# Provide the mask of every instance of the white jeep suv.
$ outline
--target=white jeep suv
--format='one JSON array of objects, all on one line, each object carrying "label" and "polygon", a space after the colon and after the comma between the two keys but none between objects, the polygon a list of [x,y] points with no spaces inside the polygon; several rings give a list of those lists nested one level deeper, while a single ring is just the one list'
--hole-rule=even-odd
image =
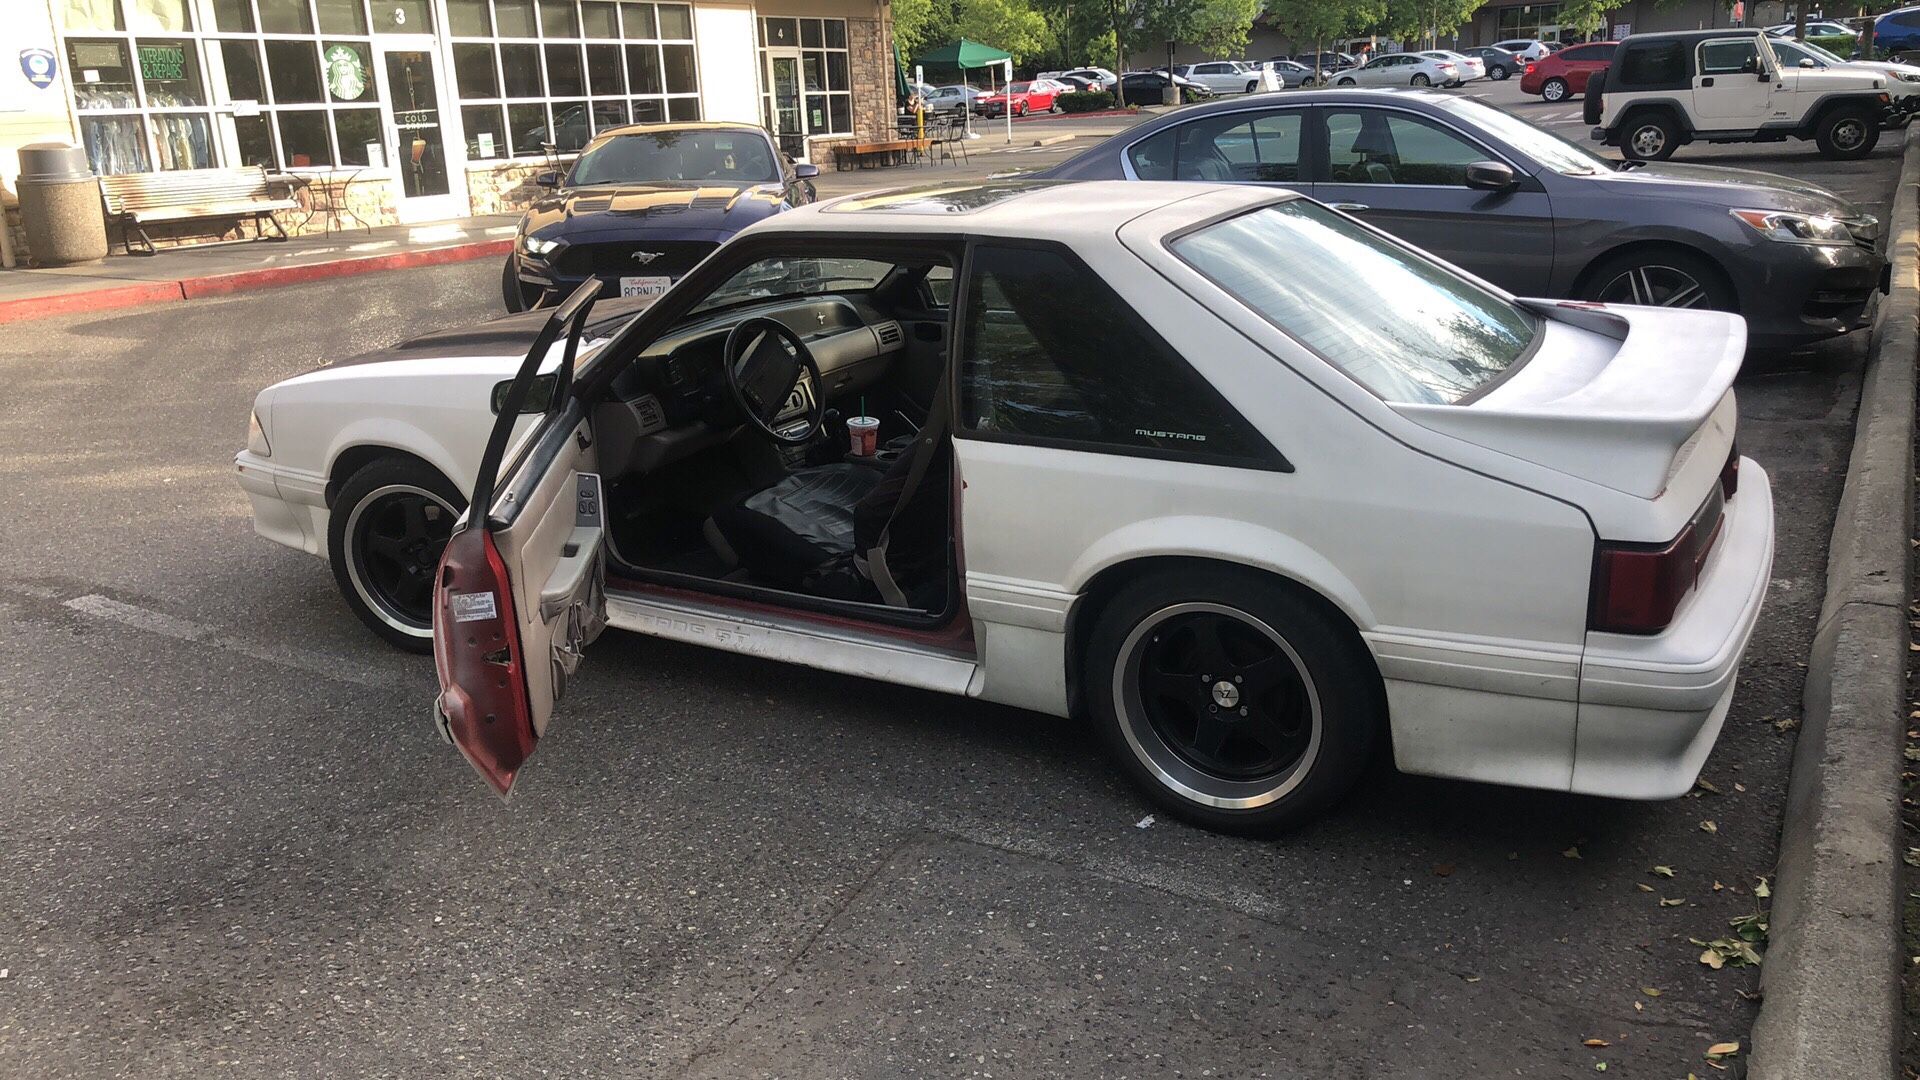
[{"label": "white jeep suv", "polygon": [[1886,76],[1873,70],[1848,67],[1816,68],[1781,63],[1766,33],[1751,28],[1634,35],[1621,42],[1609,69],[1590,78],[1585,108],[1594,139],[1618,147],[1629,160],[1663,160],[1687,142],[1755,142],[1812,139],[1828,159],[1856,159],[1869,154],[1877,142],[1891,99]]}]

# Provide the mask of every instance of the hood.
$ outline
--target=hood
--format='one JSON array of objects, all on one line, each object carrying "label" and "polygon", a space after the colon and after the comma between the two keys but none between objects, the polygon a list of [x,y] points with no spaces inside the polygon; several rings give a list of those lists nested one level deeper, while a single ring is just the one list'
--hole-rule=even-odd
[{"label": "hood", "polygon": [[1799,92],[1824,92],[1850,90],[1885,89],[1891,77],[1870,69],[1837,66],[1823,69],[1787,68],[1785,74],[1797,75],[1797,81],[1794,85]]},{"label": "hood", "polygon": [[1592,178],[1600,182],[1664,187],[1672,193],[1725,206],[1801,212],[1855,219],[1863,213],[1848,200],[1814,183],[1774,173],[1716,166],[1662,162],[1640,165]]},{"label": "hood", "polygon": [[1392,407],[1420,425],[1484,447],[1519,457],[1642,499],[1656,499],[1666,490],[1684,451],[1725,454],[1732,430],[1696,438],[1728,397],[1746,348],[1745,323],[1739,316],[1720,312],[1638,307],[1613,307],[1566,301],[1520,301],[1542,319],[1542,337],[1533,356],[1478,400],[1454,405],[1398,404]]},{"label": "hood", "polygon": [[[505,369],[509,374],[516,369],[552,312],[549,308],[505,315],[480,323],[428,333],[398,344],[326,365],[325,370],[401,361],[437,361],[452,358],[485,357],[506,358]],[[583,337],[589,340],[610,335],[625,321],[652,304],[652,298],[615,298],[597,302]]]},{"label": "hood", "polygon": [[527,210],[521,231],[546,238],[582,236],[589,233],[605,236],[658,236],[668,233],[715,233],[721,239],[784,209],[779,183],[770,182],[761,184],[609,184],[560,188],[537,199]]}]

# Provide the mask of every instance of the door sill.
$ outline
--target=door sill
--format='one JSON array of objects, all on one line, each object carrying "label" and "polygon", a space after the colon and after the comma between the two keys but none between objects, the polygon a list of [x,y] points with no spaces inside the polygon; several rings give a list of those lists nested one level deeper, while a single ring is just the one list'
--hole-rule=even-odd
[{"label": "door sill", "polygon": [[898,631],[822,622],[816,618],[757,610],[745,613],[740,606],[693,595],[609,589],[606,604],[609,625],[634,632],[945,693],[965,695],[978,665],[975,656],[944,645],[903,640]]}]

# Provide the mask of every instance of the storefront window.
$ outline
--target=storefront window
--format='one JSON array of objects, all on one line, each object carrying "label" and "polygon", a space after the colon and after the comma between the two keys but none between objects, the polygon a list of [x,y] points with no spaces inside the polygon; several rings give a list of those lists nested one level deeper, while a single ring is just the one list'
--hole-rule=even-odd
[{"label": "storefront window", "polygon": [[430,34],[435,31],[431,0],[377,0],[373,5],[374,17],[374,28],[377,33]]},{"label": "storefront window", "polygon": [[213,11],[215,28],[220,31],[235,33],[253,33],[255,28],[251,0],[209,0]]},{"label": "storefront window", "polygon": [[[762,19],[760,29],[763,82],[763,113],[784,151],[796,157],[803,156],[809,136],[851,134],[854,128],[846,20],[778,17]],[[666,74],[670,84],[675,74],[670,66]]]},{"label": "storefront window", "polygon": [[[363,0],[316,0],[319,28],[322,33],[352,35],[363,35],[367,33],[367,23]],[[381,0],[384,6],[389,0]]]},{"label": "storefront window", "polygon": [[462,123],[467,143],[467,157],[471,160],[486,160],[506,157],[509,153],[502,116],[502,108],[497,105],[465,106],[461,109]]},{"label": "storefront window", "polygon": [[492,36],[492,27],[487,0],[447,0],[447,13],[450,31],[457,36],[481,37]]},{"label": "storefront window", "polygon": [[317,45],[314,41],[268,40],[265,44],[266,63],[270,77],[274,101],[279,104],[296,103],[316,103],[322,101]]},{"label": "storefront window", "polygon": [[193,31],[194,26],[186,0],[127,0],[126,13],[129,29],[138,32],[178,33]]},{"label": "storefront window", "polygon": [[261,30],[268,33],[291,34],[313,34],[313,26],[307,0],[257,0],[259,10]]},{"label": "storefront window", "polygon": [[[470,158],[544,156],[548,143],[559,153],[577,152],[595,133],[626,123],[700,118],[699,84],[690,5],[645,3],[632,0],[493,0],[490,12],[496,36],[469,34],[452,44],[463,122],[484,123],[494,132],[503,116],[505,125],[490,154],[479,153],[477,131],[467,131]],[[477,15],[458,22],[476,29],[483,23]]]}]

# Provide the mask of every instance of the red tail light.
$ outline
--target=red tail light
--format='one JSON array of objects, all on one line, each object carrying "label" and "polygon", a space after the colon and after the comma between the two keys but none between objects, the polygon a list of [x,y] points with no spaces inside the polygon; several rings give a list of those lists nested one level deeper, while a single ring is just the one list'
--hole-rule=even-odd
[{"label": "red tail light", "polygon": [[1729,457],[1723,466],[1720,476],[1720,484],[1724,499],[1731,500],[1737,492],[1740,457],[1736,440],[1730,449]]},{"label": "red tail light", "polygon": [[454,533],[443,556],[435,585],[433,645],[441,693],[439,703],[450,737],[477,771],[504,796],[512,786],[517,770],[532,753],[535,743],[510,580],[490,531],[471,526]]},{"label": "red tail light", "polygon": [[1690,522],[1667,545],[1600,541],[1596,549],[1588,629],[1623,634],[1655,634],[1669,626],[1682,600],[1692,590],[1721,530],[1725,497],[1717,486]]},{"label": "red tail light", "polygon": [[1536,66],[1534,63],[1530,62],[1526,64],[1523,74],[1529,75],[1534,73]]}]

